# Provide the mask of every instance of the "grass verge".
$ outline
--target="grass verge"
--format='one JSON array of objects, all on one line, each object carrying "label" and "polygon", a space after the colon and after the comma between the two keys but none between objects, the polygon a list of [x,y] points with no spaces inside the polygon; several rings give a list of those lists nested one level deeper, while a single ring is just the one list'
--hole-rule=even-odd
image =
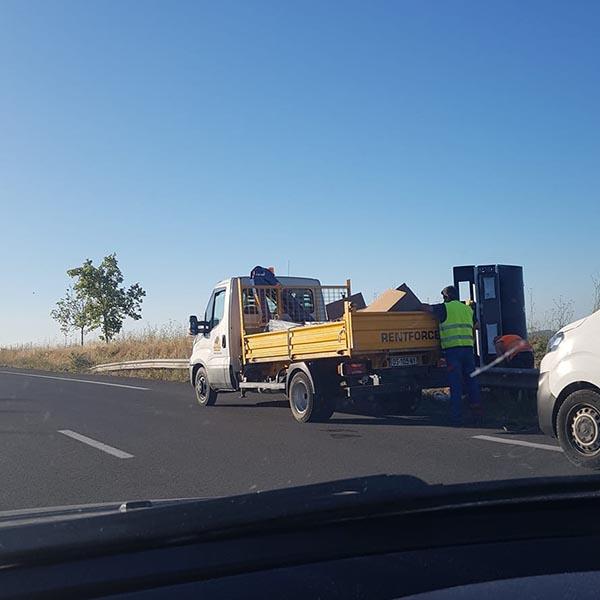
[{"label": "grass verge", "polygon": [[[0,366],[6,367],[74,373],[84,373],[89,372],[90,367],[100,364],[133,360],[159,358],[188,358],[191,352],[192,338],[182,333],[178,328],[168,326],[161,328],[148,328],[142,332],[124,335],[109,343],[99,342],[91,342],[81,346],[20,345],[0,348]],[[148,370],[111,372],[110,375],[131,376],[165,380],[186,381],[188,376],[187,370]]]}]

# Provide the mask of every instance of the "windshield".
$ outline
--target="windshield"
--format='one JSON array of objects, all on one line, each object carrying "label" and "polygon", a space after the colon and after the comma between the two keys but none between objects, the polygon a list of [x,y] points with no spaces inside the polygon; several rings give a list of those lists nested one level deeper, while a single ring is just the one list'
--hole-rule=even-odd
[{"label": "windshield", "polygon": [[409,475],[433,485],[598,474],[600,466],[600,259],[598,250],[600,130],[600,8],[595,3],[435,2],[245,2],[5,2],[1,3],[0,192],[2,199],[2,313],[0,331],[0,510],[158,499],[221,497],[370,475]]}]

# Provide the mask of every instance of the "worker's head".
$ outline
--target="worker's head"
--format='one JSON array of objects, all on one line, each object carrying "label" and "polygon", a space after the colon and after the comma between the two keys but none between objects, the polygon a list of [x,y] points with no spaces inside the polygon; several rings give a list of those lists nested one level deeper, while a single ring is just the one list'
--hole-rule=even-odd
[{"label": "worker's head", "polygon": [[458,294],[456,288],[453,286],[448,286],[443,289],[441,293],[444,300],[444,302],[449,302],[454,300],[458,300]]}]

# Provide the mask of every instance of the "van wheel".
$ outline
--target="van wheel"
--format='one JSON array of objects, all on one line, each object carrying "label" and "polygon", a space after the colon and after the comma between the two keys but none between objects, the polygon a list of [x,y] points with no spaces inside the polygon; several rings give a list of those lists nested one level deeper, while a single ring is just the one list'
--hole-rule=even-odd
[{"label": "van wheel", "polygon": [[332,393],[326,393],[316,392],[310,379],[306,374],[300,371],[293,376],[289,387],[288,396],[290,407],[292,414],[297,421],[301,423],[312,422],[320,422],[328,420],[335,410],[335,395]]},{"label": "van wheel", "polygon": [[577,466],[596,470],[600,469],[600,395],[592,390],[578,390],[569,395],[560,407],[557,418],[557,433],[560,444],[569,460]]},{"label": "van wheel", "polygon": [[210,387],[206,371],[204,367],[199,367],[196,373],[195,380],[195,390],[197,402],[202,406],[211,406],[215,404],[217,396],[217,392]]}]

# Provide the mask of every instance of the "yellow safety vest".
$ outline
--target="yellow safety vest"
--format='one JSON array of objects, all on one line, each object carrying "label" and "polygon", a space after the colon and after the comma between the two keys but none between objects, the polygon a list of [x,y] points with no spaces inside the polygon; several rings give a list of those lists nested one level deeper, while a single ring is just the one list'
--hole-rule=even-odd
[{"label": "yellow safety vest", "polygon": [[442,349],[447,349],[457,347],[473,347],[474,343],[473,334],[473,310],[468,306],[457,300],[445,303],[447,315],[445,321],[441,322],[439,326],[440,332],[440,337]]}]

